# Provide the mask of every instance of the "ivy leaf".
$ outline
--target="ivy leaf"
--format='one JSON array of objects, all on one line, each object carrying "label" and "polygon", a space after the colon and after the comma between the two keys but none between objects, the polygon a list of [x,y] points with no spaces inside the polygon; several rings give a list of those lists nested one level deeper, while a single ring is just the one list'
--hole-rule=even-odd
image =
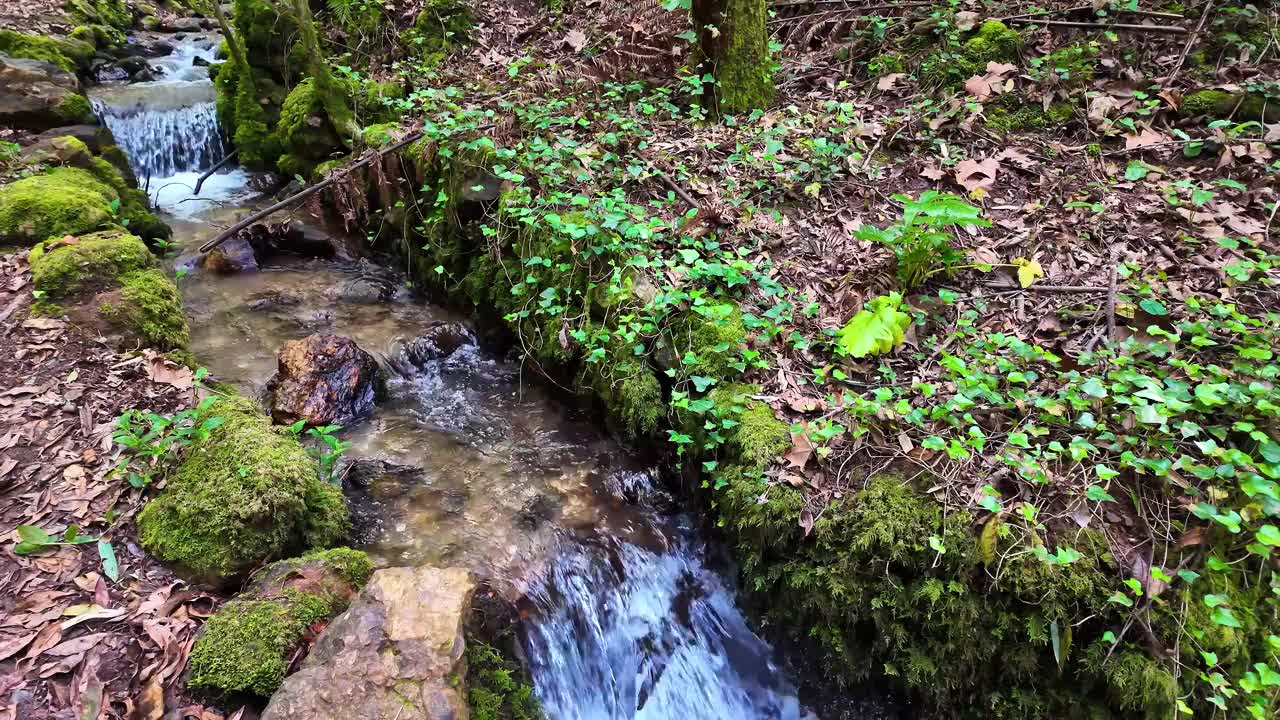
[{"label": "ivy leaf", "polygon": [[1151,171],[1149,167],[1141,161],[1137,160],[1133,160],[1127,165],[1124,176],[1126,181],[1134,182],[1144,179]]},{"label": "ivy leaf", "polygon": [[104,539],[99,539],[97,543],[97,547],[102,563],[103,573],[113,582],[119,582],[119,570],[118,561],[113,547],[111,543]]},{"label": "ivy leaf", "polygon": [[1280,547],[1280,530],[1275,525],[1267,524],[1261,527],[1256,533],[1256,537],[1259,542],[1270,547]]},{"label": "ivy leaf", "polygon": [[1164,316],[1168,315],[1168,311],[1162,303],[1157,300],[1150,298],[1146,298],[1139,302],[1140,308],[1149,314],[1155,316]]},{"label": "ivy leaf", "polygon": [[1111,495],[1100,485],[1091,485],[1086,492],[1086,497],[1090,500],[1100,502],[1116,502],[1115,498]]},{"label": "ivy leaf", "polygon": [[911,322],[910,316],[900,311],[902,296],[895,292],[874,298],[842,328],[836,334],[837,352],[857,358],[887,353],[902,343],[904,339],[904,332]]},{"label": "ivy leaf", "polygon": [[1134,603],[1129,597],[1119,592],[1117,592],[1108,598],[1108,602],[1118,604],[1127,607],[1132,607]]},{"label": "ivy leaf", "polygon": [[1231,610],[1225,607],[1219,607],[1214,610],[1211,616],[1212,621],[1221,626],[1235,628],[1241,628],[1242,626],[1238,619],[1232,614]]}]

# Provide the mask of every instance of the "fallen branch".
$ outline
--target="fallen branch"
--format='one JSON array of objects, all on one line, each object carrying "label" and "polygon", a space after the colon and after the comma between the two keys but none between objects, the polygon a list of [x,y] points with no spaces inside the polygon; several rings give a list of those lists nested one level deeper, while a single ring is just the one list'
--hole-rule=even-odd
[{"label": "fallen branch", "polygon": [[1046,285],[1036,284],[1026,287],[1021,287],[997,284],[986,284],[985,287],[996,290],[1007,291],[1030,291],[1056,293],[1077,293],[1108,292],[1109,288],[1102,286],[1079,286],[1057,285]]},{"label": "fallen branch", "polygon": [[1198,23],[1195,29],[1189,36],[1183,48],[1178,61],[1174,69],[1165,83],[1172,84],[1178,77],[1192,48],[1203,30],[1205,24],[1213,9],[1213,0],[1208,0],[1202,12]]},{"label": "fallen branch", "polygon": [[238,149],[228,154],[220,161],[200,176],[194,188],[193,195],[199,195],[203,184],[206,180],[218,171],[234,160],[238,153]]},{"label": "fallen branch", "polygon": [[[198,251],[204,255],[244,229],[281,210],[289,207],[332,185],[340,177],[350,172],[367,166],[375,159],[379,159],[408,145],[424,137],[426,132],[419,131],[388,147],[373,153],[367,154],[363,159],[332,173],[323,181],[307,188],[269,207],[257,212],[238,222],[201,246]],[[492,129],[493,123],[476,127],[475,130]]]},{"label": "fallen branch", "polygon": [[1036,24],[1048,26],[1082,28],[1104,30],[1144,31],[1160,33],[1185,34],[1189,32],[1186,28],[1174,26],[1148,25],[1142,25],[1126,23],[1102,23],[1052,20],[1040,20],[1032,18],[1012,19],[1009,23],[1020,24]]},{"label": "fallen branch", "polygon": [[700,212],[706,212],[714,217],[717,222],[723,221],[718,214],[708,211],[681,186],[677,183],[668,175],[651,163],[649,163],[649,167],[658,178],[680,198],[692,208]]},{"label": "fallen branch", "polygon": [[1113,251],[1109,255],[1110,259],[1109,278],[1107,292],[1106,320],[1107,324],[1106,338],[1108,343],[1114,342],[1116,333],[1116,316],[1117,272],[1115,252]]}]

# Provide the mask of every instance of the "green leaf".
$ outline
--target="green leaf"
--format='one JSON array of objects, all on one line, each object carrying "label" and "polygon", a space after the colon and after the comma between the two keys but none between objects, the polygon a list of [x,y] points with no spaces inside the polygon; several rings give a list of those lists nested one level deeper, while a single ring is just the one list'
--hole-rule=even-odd
[{"label": "green leaf", "polygon": [[1275,525],[1267,524],[1261,527],[1256,533],[1256,537],[1259,542],[1270,547],[1280,547],[1280,530]]},{"label": "green leaf", "polygon": [[1125,180],[1132,182],[1138,181],[1143,179],[1150,173],[1151,169],[1144,163],[1138,160],[1133,160],[1128,163],[1125,172]]},{"label": "green leaf", "polygon": [[98,552],[102,562],[103,574],[113,582],[119,582],[119,570],[117,558],[112,545],[109,541],[100,538],[97,543]]},{"label": "green leaf", "polygon": [[1238,619],[1232,614],[1231,610],[1225,607],[1217,607],[1211,615],[1211,620],[1215,623],[1224,627],[1241,628],[1242,626]]},{"label": "green leaf", "polygon": [[1127,607],[1132,607],[1134,603],[1129,597],[1119,592],[1117,592],[1108,598],[1108,602],[1118,604]]},{"label": "green leaf", "polygon": [[1224,594],[1207,594],[1202,598],[1202,602],[1209,608],[1215,608],[1221,606],[1229,601],[1229,597]]},{"label": "green leaf", "polygon": [[874,298],[842,328],[836,334],[836,348],[839,353],[857,358],[888,353],[903,342],[905,329],[912,323],[910,316],[900,311],[902,296],[895,292]]},{"label": "green leaf", "polygon": [[1086,497],[1090,500],[1100,502],[1116,502],[1115,498],[1111,495],[1100,485],[1091,485],[1086,492]]},{"label": "green leaf", "polygon": [[1139,307],[1150,315],[1157,316],[1164,316],[1168,315],[1168,311],[1162,303],[1157,300],[1151,298],[1147,298],[1139,301]]}]

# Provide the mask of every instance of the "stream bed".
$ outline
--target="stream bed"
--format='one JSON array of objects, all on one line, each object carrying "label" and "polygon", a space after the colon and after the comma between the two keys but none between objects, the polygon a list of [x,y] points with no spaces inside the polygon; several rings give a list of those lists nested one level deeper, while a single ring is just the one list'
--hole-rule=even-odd
[{"label": "stream bed", "polygon": [[[520,632],[536,691],[550,720],[807,719],[793,685],[738,608],[718,549],[707,544],[690,518],[680,515],[657,481],[656,470],[609,439],[597,424],[575,415],[521,376],[520,367],[469,341],[444,357],[425,363],[388,362],[387,396],[370,416],[342,433],[358,466],[379,468],[365,486],[350,489],[363,547],[380,567],[420,564],[466,567],[525,608]],[[385,362],[403,355],[403,347],[439,321],[460,322],[462,317],[420,301],[405,289],[385,290],[396,269],[335,260],[289,258],[229,276],[194,270],[180,280],[192,332],[192,350],[214,377],[258,397],[275,369],[275,351],[286,341],[317,333],[347,336]],[[251,174],[233,167],[213,175],[193,197],[196,177],[222,159],[227,149],[213,109],[213,90],[203,61],[214,61],[215,35],[184,39],[172,56],[151,61],[163,67],[162,80],[93,89],[93,106],[127,154],[162,215],[174,228],[178,267],[188,267],[195,247],[262,202],[250,188]]]}]

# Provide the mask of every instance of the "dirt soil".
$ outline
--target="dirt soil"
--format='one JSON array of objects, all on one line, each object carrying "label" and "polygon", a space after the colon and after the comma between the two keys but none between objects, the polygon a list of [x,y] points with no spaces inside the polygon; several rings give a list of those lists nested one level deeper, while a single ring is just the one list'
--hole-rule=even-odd
[{"label": "dirt soil", "polygon": [[[0,690],[0,718],[17,719],[125,717],[153,720],[167,707],[182,709],[170,717],[221,718],[176,693],[195,634],[218,598],[190,588],[138,547],[133,522],[144,498],[122,478],[111,475],[121,452],[110,440],[117,416],[130,407],[169,413],[192,403],[192,374],[148,352],[119,353],[67,321],[31,315],[32,289],[25,253],[0,255],[0,410]],[[28,554],[15,554],[19,526],[35,526],[62,540],[67,529],[75,526],[74,537],[96,539]]]}]

